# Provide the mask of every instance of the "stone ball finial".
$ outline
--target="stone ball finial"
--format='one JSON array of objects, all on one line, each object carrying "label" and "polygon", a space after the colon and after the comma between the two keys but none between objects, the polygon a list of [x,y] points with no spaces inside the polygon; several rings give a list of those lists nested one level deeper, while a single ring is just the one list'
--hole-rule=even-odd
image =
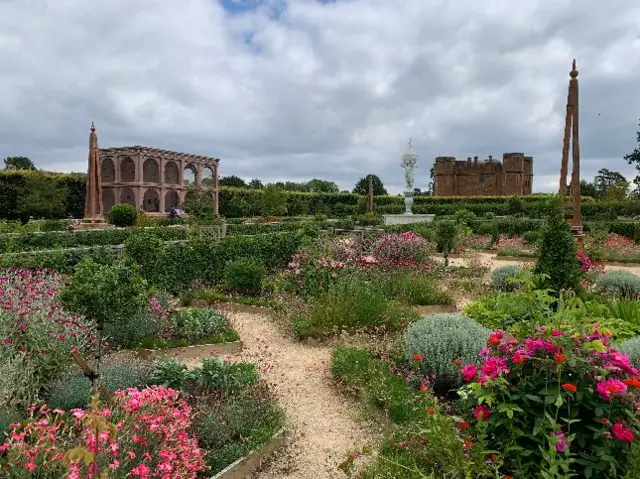
[{"label": "stone ball finial", "polygon": [[92,120],[91,127],[91,132],[95,132],[96,129],[93,121]]},{"label": "stone ball finial", "polygon": [[571,78],[575,78],[578,76],[578,72],[576,68],[576,61],[574,58],[572,64],[572,69],[570,73]]}]

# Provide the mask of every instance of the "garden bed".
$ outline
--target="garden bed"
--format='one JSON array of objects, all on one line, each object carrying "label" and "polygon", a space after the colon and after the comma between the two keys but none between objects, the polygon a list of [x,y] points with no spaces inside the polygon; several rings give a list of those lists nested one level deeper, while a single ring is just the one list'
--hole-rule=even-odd
[{"label": "garden bed", "polygon": [[155,349],[138,348],[136,351],[139,357],[143,359],[157,359],[167,357],[171,357],[181,359],[192,359],[204,356],[220,355],[224,356],[229,355],[237,355],[244,347],[242,340],[237,341],[197,345],[173,348]]},{"label": "garden bed", "polygon": [[285,444],[287,438],[284,429],[282,429],[272,436],[271,440],[262,446],[252,450],[249,454],[233,463],[212,477],[212,479],[244,479],[251,476],[255,471],[259,470],[268,459],[279,449]]}]

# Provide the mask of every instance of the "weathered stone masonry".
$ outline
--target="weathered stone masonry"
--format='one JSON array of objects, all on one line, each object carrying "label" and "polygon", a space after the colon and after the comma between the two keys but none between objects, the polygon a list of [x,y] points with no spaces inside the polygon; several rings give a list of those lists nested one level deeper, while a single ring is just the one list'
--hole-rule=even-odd
[{"label": "weathered stone masonry", "polygon": [[528,195],[532,193],[533,171],[533,158],[522,153],[504,153],[502,163],[491,156],[485,160],[479,161],[477,156],[473,158],[468,157],[466,161],[459,161],[454,157],[437,157],[435,161],[435,196],[489,196],[512,195]]},{"label": "weathered stone masonry", "polygon": [[220,159],[139,146],[115,148],[100,149],[101,178],[103,205],[105,215],[115,204],[127,202],[149,213],[165,213],[185,202],[189,186],[196,185],[210,192],[216,213],[218,212],[219,194],[218,171]]}]

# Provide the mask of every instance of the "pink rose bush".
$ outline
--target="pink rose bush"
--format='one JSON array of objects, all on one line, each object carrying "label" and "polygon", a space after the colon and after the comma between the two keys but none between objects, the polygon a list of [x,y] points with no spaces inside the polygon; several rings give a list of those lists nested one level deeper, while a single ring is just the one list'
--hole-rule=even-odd
[{"label": "pink rose bush", "polygon": [[377,238],[373,248],[373,255],[380,262],[392,267],[412,267],[427,260],[430,254],[435,251],[435,244],[425,239],[420,235],[409,231],[410,232],[384,234]]},{"label": "pink rose bush", "polygon": [[557,467],[578,477],[623,477],[625,470],[625,457],[640,432],[639,412],[640,408],[640,377],[627,356],[609,345],[611,334],[596,324],[585,332],[541,327],[534,336],[519,340],[501,330],[491,334],[484,349],[480,353],[482,360],[478,368],[475,364],[462,365],[461,374],[467,385],[462,388],[461,395],[469,400],[469,421],[476,425],[477,432],[506,452],[504,473],[516,477],[535,477],[539,471]]},{"label": "pink rose bush", "polygon": [[194,479],[205,470],[204,456],[191,429],[191,408],[176,390],[156,386],[142,390],[132,389],[117,391],[113,399],[107,406],[94,399],[90,410],[75,409],[68,412],[33,406],[29,410],[29,418],[21,424],[13,424],[8,438],[0,447],[0,465],[3,477],[14,479],[30,477],[80,479],[97,478],[107,472],[109,479],[130,478]]}]

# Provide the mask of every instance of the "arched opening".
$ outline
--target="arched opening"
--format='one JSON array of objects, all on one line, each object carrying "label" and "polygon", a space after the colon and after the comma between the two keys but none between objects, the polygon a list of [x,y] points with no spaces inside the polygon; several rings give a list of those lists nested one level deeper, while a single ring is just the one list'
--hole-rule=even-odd
[{"label": "arched opening", "polygon": [[185,168],[183,172],[183,186],[195,185],[197,180],[197,171],[194,165],[189,164]]},{"label": "arched opening", "polygon": [[130,157],[126,157],[121,160],[120,167],[120,178],[121,182],[136,182],[136,169],[134,161]]},{"label": "arched opening", "polygon": [[164,169],[164,179],[166,184],[175,184],[175,185],[179,184],[179,169],[177,165],[174,161],[166,161]]},{"label": "arched opening", "polygon": [[112,188],[103,188],[102,191],[103,210],[103,214],[107,214],[110,210],[115,204],[115,196],[114,192]]},{"label": "arched opening", "polygon": [[201,182],[203,187],[213,187],[214,185],[214,176],[213,169],[210,167],[204,167],[202,170],[202,180]]},{"label": "arched opening", "polygon": [[147,189],[144,194],[143,201],[143,210],[146,212],[159,212],[159,197],[158,192],[154,189]]},{"label": "arched opening", "polygon": [[134,191],[130,188],[126,187],[122,189],[120,196],[120,203],[128,203],[137,208],[136,200]]},{"label": "arched opening", "polygon": [[188,191],[185,196],[185,202],[190,201],[195,201],[198,199],[198,195],[197,192],[192,190],[193,191]]},{"label": "arched opening", "polygon": [[159,183],[160,181],[159,168],[157,160],[153,158],[147,158],[143,164],[143,181],[149,183]]},{"label": "arched opening", "polygon": [[173,208],[178,208],[180,204],[180,200],[178,192],[174,190],[168,190],[165,195],[165,212],[169,212]]},{"label": "arched opening", "polygon": [[101,179],[103,183],[111,183],[115,182],[115,166],[113,160],[110,158],[104,158],[101,163]]}]

